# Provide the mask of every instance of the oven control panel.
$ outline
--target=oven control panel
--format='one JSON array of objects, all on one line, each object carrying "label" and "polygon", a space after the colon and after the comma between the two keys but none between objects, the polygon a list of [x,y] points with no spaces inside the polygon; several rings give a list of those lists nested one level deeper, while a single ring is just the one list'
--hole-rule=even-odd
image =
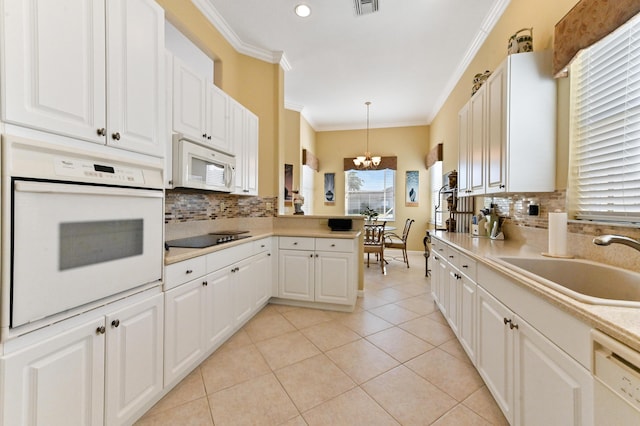
[{"label": "oven control panel", "polygon": [[143,171],[139,169],[105,163],[97,163],[85,160],[65,158],[56,158],[54,161],[54,167],[56,175],[62,177],[81,179],[89,179],[94,182],[99,182],[111,184],[125,183],[130,184],[144,184],[144,178]]}]

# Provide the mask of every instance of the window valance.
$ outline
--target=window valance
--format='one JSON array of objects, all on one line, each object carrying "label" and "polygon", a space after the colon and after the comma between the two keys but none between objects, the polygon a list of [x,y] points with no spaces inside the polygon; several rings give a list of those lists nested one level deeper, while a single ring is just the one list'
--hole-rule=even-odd
[{"label": "window valance", "polygon": [[438,161],[443,161],[443,143],[439,143],[438,145],[429,151],[425,158],[425,165],[428,170],[433,165]]},{"label": "window valance", "polygon": [[640,0],[581,0],[556,24],[555,28],[553,62],[553,74],[557,77],[565,77],[567,73],[567,67],[579,51],[600,40],[640,12]]},{"label": "window valance", "polygon": [[308,166],[315,171],[319,171],[319,161],[317,157],[312,153],[306,149],[303,149],[302,154],[302,164]]},{"label": "window valance", "polygon": [[[397,170],[397,156],[386,157],[382,156],[380,165],[376,168],[379,170],[386,169]],[[353,170],[357,170],[353,162],[354,156],[350,158],[344,158],[344,171]]]}]

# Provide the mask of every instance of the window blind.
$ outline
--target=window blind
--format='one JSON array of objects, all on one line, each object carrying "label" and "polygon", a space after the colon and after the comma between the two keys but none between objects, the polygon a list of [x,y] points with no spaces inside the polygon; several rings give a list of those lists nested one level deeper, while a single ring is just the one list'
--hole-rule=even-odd
[{"label": "window blind", "polygon": [[572,102],[571,151],[572,179],[570,191],[572,206],[578,219],[640,222],[640,15],[637,15],[610,35],[580,53],[571,68]]}]

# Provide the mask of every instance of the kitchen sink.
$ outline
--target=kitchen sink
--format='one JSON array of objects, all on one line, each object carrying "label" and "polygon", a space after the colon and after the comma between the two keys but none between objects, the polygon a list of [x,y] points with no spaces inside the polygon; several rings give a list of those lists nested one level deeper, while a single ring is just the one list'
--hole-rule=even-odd
[{"label": "kitchen sink", "polygon": [[493,257],[497,262],[538,282],[585,303],[603,305],[627,307],[640,307],[640,273],[600,263],[578,259],[540,258],[510,257]]}]

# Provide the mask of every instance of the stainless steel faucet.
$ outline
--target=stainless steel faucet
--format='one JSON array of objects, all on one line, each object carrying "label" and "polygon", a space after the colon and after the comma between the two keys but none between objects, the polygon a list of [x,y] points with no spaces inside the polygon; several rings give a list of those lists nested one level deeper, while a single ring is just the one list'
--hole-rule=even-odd
[{"label": "stainless steel faucet", "polygon": [[615,235],[602,235],[604,236],[599,236],[593,239],[593,243],[597,245],[603,246],[607,246],[611,244],[617,243],[621,244],[626,245],[635,249],[636,250],[640,251],[640,242],[631,238],[623,236]]}]

